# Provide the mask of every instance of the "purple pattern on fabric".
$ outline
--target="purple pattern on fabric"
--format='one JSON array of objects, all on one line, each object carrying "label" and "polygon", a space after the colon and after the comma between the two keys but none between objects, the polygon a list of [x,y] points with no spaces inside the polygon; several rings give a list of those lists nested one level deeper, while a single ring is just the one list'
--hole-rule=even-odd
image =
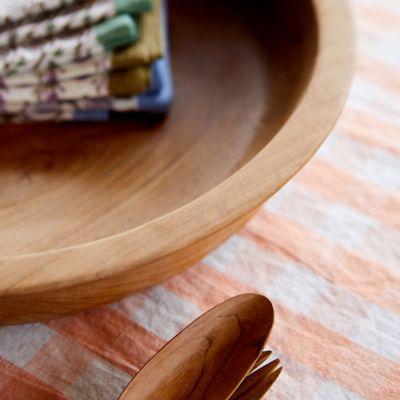
[{"label": "purple pattern on fabric", "polygon": [[50,90],[48,93],[46,100],[46,102],[51,103],[57,103],[59,99],[57,94],[56,90]]},{"label": "purple pattern on fabric", "polygon": [[58,81],[57,74],[55,70],[49,70],[44,76],[44,80],[46,84],[54,84],[58,83]]}]

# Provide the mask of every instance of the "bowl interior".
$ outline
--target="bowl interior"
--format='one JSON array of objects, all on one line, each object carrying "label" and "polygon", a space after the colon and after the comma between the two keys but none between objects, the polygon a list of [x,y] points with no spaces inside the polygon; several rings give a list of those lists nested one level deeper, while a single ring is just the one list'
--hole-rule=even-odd
[{"label": "bowl interior", "polygon": [[306,86],[312,71],[317,51],[317,30],[311,0],[253,1],[250,6],[243,1],[199,1],[171,0],[169,4],[171,45],[175,92],[175,102],[171,113],[165,120],[151,121],[147,118],[128,117],[123,121],[98,124],[77,124],[2,126],[0,130],[0,257],[12,256],[49,250],[83,243],[110,236],[136,227],[186,204],[214,187],[240,168],[271,140],[293,111]]}]

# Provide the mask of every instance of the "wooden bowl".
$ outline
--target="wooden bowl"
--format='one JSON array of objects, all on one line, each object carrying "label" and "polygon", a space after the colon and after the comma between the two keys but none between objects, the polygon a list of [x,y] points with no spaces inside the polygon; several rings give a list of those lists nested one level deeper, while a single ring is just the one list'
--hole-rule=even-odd
[{"label": "wooden bowl", "polygon": [[7,324],[52,318],[112,301],[165,280],[199,260],[241,226],[259,206],[283,185],[307,162],[323,141],[336,121],[345,101],[353,71],[353,28],[347,0],[297,0],[253,1],[250,6],[243,1],[200,1],[170,0],[171,41],[176,98],[172,113],[165,120],[151,123],[145,119],[101,124],[73,124],[0,127],[0,323]]}]

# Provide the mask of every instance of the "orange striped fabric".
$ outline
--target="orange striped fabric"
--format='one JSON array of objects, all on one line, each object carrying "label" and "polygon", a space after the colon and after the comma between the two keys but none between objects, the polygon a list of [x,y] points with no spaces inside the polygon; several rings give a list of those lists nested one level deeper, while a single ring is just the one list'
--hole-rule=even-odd
[{"label": "orange striped fabric", "polygon": [[269,394],[268,399],[371,399],[400,399],[400,48],[400,2],[396,0],[354,0],[359,36],[359,57],[357,73],[346,109],[333,133],[311,162],[284,188],[240,231],[204,260],[168,282],[114,304],[50,322],[0,328],[0,399],[116,399],[125,386],[146,361],[169,339],[201,313],[227,298],[243,292],[255,291],[269,296],[276,308],[276,324],[269,344],[281,359],[285,370]]}]

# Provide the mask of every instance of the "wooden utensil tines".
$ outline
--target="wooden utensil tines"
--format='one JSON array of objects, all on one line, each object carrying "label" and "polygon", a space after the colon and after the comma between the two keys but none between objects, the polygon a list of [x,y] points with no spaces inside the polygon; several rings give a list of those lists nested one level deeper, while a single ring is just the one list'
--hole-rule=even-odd
[{"label": "wooden utensil tines", "polygon": [[273,307],[266,297],[256,294],[242,294],[218,305],[201,316],[182,331],[162,348],[139,372],[121,395],[120,400],[193,400],[197,399],[212,400],[257,400],[262,398],[276,380],[282,370],[279,359],[273,359],[271,351],[263,349],[272,327],[274,318]]},{"label": "wooden utensil tines", "polygon": [[[279,359],[275,359],[267,363],[264,362],[271,356],[272,352],[270,351],[263,351],[252,370],[242,382],[229,399],[232,400],[259,400],[264,396],[278,378],[282,370]],[[262,366],[258,368],[261,364]]]}]

